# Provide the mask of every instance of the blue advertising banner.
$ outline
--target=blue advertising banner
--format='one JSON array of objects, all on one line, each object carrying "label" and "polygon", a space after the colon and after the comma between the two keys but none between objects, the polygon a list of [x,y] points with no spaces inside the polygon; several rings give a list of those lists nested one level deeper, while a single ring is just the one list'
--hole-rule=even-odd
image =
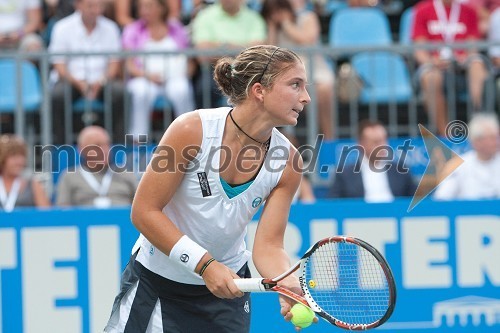
[{"label": "blue advertising banner", "polygon": [[[326,180],[332,178],[338,165],[347,165],[351,163],[355,163],[358,157],[358,153],[353,149],[357,144],[356,140],[346,139],[327,141],[322,142],[319,151],[317,160],[313,159],[311,160],[316,161],[315,172],[321,179]],[[429,162],[429,157],[422,137],[417,137],[413,138],[390,138],[387,145],[392,149],[394,161],[399,162],[400,158],[404,165],[409,168],[411,173],[415,176],[421,176],[424,172]],[[439,138],[440,141],[456,153],[460,155],[469,150],[471,144],[467,141],[456,143],[451,142],[445,138]]]},{"label": "blue advertising banner", "polygon": [[[376,330],[407,333],[441,332],[445,333],[500,332],[500,201],[462,202],[434,202],[427,200],[407,214],[408,201],[398,201],[388,204],[368,204],[358,201],[321,201],[313,205],[296,205],[292,207],[285,240],[286,249],[294,262],[315,241],[330,235],[350,235],[363,239],[377,248],[387,259],[393,271],[397,286],[397,305],[391,320]],[[121,271],[128,260],[137,232],[130,222],[129,209],[98,210],[68,209],[40,211],[31,210],[0,213],[0,333],[78,333],[101,332],[108,318],[113,300],[118,290]],[[269,332],[294,332],[294,327],[280,316],[277,295],[269,294],[252,294],[252,333]],[[308,327],[305,332],[338,332],[342,331],[321,320],[318,324]],[[249,224],[247,242],[251,249],[257,222]]]}]

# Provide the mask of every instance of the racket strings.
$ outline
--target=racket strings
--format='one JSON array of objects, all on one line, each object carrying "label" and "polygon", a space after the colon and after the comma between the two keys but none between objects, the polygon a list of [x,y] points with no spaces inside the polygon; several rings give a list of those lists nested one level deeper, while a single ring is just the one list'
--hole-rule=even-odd
[{"label": "racket strings", "polygon": [[357,245],[350,243],[329,242],[321,246],[310,256],[303,273],[310,293],[315,302],[328,314],[336,319],[348,324],[357,325],[367,325],[379,321],[385,314],[390,304],[390,293],[385,274],[377,259],[367,250]]}]

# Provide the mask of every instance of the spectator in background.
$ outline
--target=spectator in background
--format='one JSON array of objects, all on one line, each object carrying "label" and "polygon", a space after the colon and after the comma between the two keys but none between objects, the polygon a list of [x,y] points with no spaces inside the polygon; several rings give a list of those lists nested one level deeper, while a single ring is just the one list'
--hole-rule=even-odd
[{"label": "spectator in background", "polygon": [[80,167],[77,167],[75,171],[70,172],[66,171],[62,174],[57,187],[56,205],[61,206],[92,206],[96,208],[107,208],[113,206],[126,206],[131,205],[137,185],[137,179],[134,173],[124,171],[119,173],[114,171],[110,167],[110,137],[104,128],[97,126],[90,126],[83,129],[78,136],[78,148],[80,156]]},{"label": "spectator in background", "polygon": [[381,122],[362,121],[359,126],[358,146],[356,150],[360,150],[358,156],[357,163],[344,166],[338,165],[342,170],[336,173],[334,182],[331,188],[329,197],[334,198],[363,198],[368,202],[389,202],[393,200],[397,197],[408,197],[413,196],[417,188],[412,176],[409,172],[402,172],[401,166],[390,160],[389,152],[390,148],[387,141],[387,131]]},{"label": "spectator in background", "polygon": [[34,179],[23,176],[23,172],[26,170],[27,158],[27,148],[24,140],[14,135],[9,135],[5,134],[0,136],[0,211],[9,212],[18,207],[46,207],[50,206],[50,202],[41,183]]},{"label": "spectator in background", "polygon": [[462,155],[463,163],[461,164],[455,159],[448,161],[444,167],[442,174],[446,175],[450,174],[447,178],[443,179],[435,191],[434,198],[441,200],[465,200],[500,199],[500,136],[499,123],[495,114],[478,114],[472,117],[469,123],[469,138],[472,150]]},{"label": "spectator in background", "polygon": [[447,122],[447,107],[443,88],[446,82],[445,73],[456,64],[459,75],[464,75],[466,71],[469,94],[474,110],[478,112],[482,107],[482,102],[484,83],[487,77],[487,71],[484,63],[476,50],[460,50],[449,48],[448,44],[462,41],[474,41],[480,38],[477,15],[474,9],[467,5],[463,4],[458,0],[438,0],[434,1],[423,1],[416,5],[412,36],[415,43],[429,43],[433,42],[442,44],[441,49],[431,51],[423,49],[416,49],[415,54],[416,61],[420,66],[417,73],[424,96],[427,113],[435,115],[435,121],[439,135],[444,135]]},{"label": "spectator in background", "polygon": [[[491,16],[491,21],[490,28],[488,36],[490,43],[500,43],[500,9],[497,9]],[[496,69],[497,74],[500,74],[500,46],[499,45],[493,46],[489,49],[489,55]],[[497,76],[496,82],[497,88],[497,107],[500,111],[500,76]]]},{"label": "spectator in background", "polygon": [[[157,97],[161,94],[165,95],[172,104],[176,116],[194,109],[194,101],[191,83],[188,73],[188,58],[183,55],[148,55],[135,58],[128,58],[126,62],[127,72],[133,77],[128,83],[128,90],[132,98],[130,133],[136,137],[140,134],[148,134],[150,125],[150,113]],[[168,5],[166,0],[138,0],[140,19],[126,27],[123,33],[123,46],[125,50],[160,51],[177,51],[188,47],[189,41],[188,35],[179,20],[168,20]]]},{"label": "spectator in background", "polygon": [[0,0],[0,50],[8,49],[32,52],[33,51],[39,51],[43,49],[43,42],[37,31],[41,28],[42,20],[42,14],[40,0]]},{"label": "spectator in background", "polygon": [[[119,77],[121,70],[121,61],[116,57],[76,55],[52,57],[58,79],[52,91],[52,98],[54,142],[58,144],[65,143],[64,136],[65,92],[67,85],[71,84],[71,98],[72,102],[82,97],[89,100],[104,100],[104,90],[109,89],[112,97],[111,106],[113,117],[113,138],[116,143],[124,141],[124,86]],[[102,16],[103,4],[101,0],[75,0],[77,12],[59,21],[55,24],[49,48],[50,53],[59,53],[114,52],[120,51],[120,32],[116,23]]]},{"label": "spectator in background", "polygon": [[[221,48],[236,51],[249,46],[263,44],[266,39],[266,27],[263,18],[255,11],[247,7],[243,0],[220,0],[220,1],[201,10],[194,19],[192,25],[192,39],[195,48],[202,50],[208,50],[216,48]],[[197,107],[202,107],[202,100],[203,92],[207,88],[203,86],[203,81],[201,75],[197,75],[194,79],[195,91],[195,95]],[[211,85],[210,89],[212,106],[218,106],[220,97],[214,82],[211,78],[210,80]],[[213,64],[217,58],[211,57],[200,57],[199,60],[202,66]]]},{"label": "spectator in background", "polygon": [[[132,23],[138,19],[138,0],[114,0],[114,18],[116,22],[121,26],[119,27],[124,27]],[[166,0],[168,8],[168,20],[180,20],[181,12],[181,0]]]},{"label": "spectator in background", "polygon": [[[267,24],[268,32],[268,43],[274,45],[290,48],[319,45],[321,44],[321,31],[319,19],[315,13],[306,9],[306,0],[265,0],[262,9],[262,14]],[[312,82],[316,85],[318,112],[318,118],[320,131],[326,140],[331,140],[335,137],[333,131],[334,123],[333,111],[334,81],[333,72],[326,62],[325,58],[320,54],[316,54],[313,58],[314,69],[312,73]],[[301,57],[307,69],[309,68],[309,57],[305,55]]]}]

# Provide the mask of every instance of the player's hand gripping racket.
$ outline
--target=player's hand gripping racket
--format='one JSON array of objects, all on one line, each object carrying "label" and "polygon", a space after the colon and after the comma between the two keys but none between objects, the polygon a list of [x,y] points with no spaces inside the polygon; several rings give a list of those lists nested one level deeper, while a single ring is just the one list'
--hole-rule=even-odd
[{"label": "player's hand gripping racket", "polygon": [[[389,319],[395,306],[396,298],[396,291],[393,276],[389,265],[380,253],[368,243],[353,237],[337,236],[323,239],[312,246],[295,265],[286,272],[272,279],[255,278],[251,279],[235,279],[235,284],[244,292],[275,291],[309,307],[325,320],[341,328],[351,330],[365,330],[379,326]],[[298,295],[285,288],[278,286],[278,282],[299,269],[302,273],[299,279],[304,296]]]}]

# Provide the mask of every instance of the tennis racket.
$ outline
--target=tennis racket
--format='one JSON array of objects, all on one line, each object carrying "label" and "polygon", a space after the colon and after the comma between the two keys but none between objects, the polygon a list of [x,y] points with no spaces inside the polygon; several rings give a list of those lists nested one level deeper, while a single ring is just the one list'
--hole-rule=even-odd
[{"label": "tennis racket", "polygon": [[[349,330],[364,330],[374,328],[379,326],[389,319],[394,309],[396,300],[396,288],[391,270],[386,260],[377,250],[367,243],[357,238],[340,236],[336,236],[321,240],[312,246],[295,265],[286,272],[272,279],[253,278],[233,280],[242,292],[258,292],[275,291],[309,307],[322,318],[335,326]],[[276,284],[300,268],[301,274],[299,279],[303,295],[299,295]]]}]

